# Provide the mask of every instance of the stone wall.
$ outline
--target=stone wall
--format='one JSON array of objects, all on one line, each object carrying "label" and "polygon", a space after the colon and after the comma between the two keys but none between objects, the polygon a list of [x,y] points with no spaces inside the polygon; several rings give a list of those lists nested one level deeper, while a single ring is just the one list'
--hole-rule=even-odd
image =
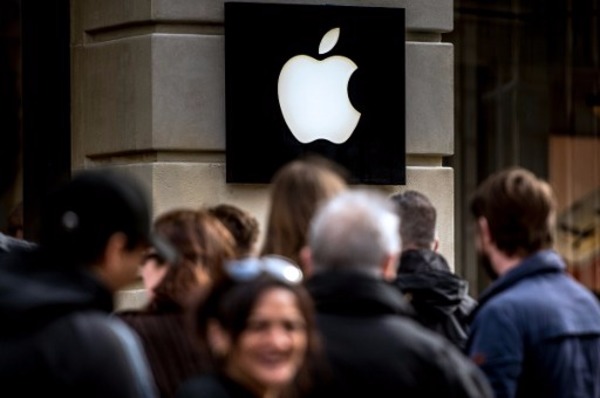
[{"label": "stone wall", "polygon": [[[224,28],[224,0],[78,0],[72,2],[72,161],[75,169],[106,165],[127,169],[139,175],[152,191],[154,214],[179,206],[197,206],[225,202],[236,204],[253,212],[263,224],[266,219],[268,185],[225,185]],[[454,265],[454,201],[453,170],[442,166],[442,157],[454,154],[453,49],[451,44],[441,42],[441,34],[453,30],[453,4],[451,0],[330,0],[326,4],[367,6],[402,7],[406,9],[406,115],[407,185],[381,187],[388,192],[415,188],[429,195],[439,211],[440,250]],[[278,0],[289,3],[323,4],[318,1]]]}]

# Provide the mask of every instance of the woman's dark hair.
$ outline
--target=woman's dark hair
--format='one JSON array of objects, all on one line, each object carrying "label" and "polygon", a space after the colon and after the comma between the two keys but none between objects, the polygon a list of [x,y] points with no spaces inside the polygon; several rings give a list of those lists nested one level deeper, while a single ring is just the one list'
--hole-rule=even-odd
[{"label": "woman's dark hair", "polygon": [[154,289],[155,298],[151,304],[155,308],[174,305],[186,307],[196,299],[195,294],[201,294],[200,287],[195,275],[195,267],[202,267],[207,269],[213,281],[222,278],[224,264],[235,257],[234,244],[233,238],[227,229],[214,216],[203,210],[199,211],[187,208],[177,208],[161,214],[155,221],[153,227],[156,234],[169,242],[177,250],[179,257],[177,263],[170,265],[164,277]]},{"label": "woman's dark hair", "polygon": [[[287,290],[295,296],[297,306],[306,323],[307,343],[307,349],[304,361],[289,391],[285,392],[285,396],[301,396],[310,390],[315,370],[315,366],[319,363],[321,348],[317,332],[314,311],[314,304],[305,287],[301,284],[290,284],[265,273],[249,281],[237,282],[229,278],[224,278],[212,287],[211,291],[200,305],[196,315],[196,324],[198,333],[205,350],[208,346],[207,333],[209,321],[216,321],[230,336],[234,347],[242,334],[246,330],[248,320],[258,301],[262,295],[270,289],[279,288]],[[224,364],[223,359],[211,353],[214,370],[218,372]]]},{"label": "woman's dark hair", "polygon": [[252,255],[254,248],[259,236],[260,228],[258,220],[249,212],[237,206],[223,203],[208,208],[208,211],[222,222],[225,227],[230,231],[236,242],[236,256],[241,257]]}]

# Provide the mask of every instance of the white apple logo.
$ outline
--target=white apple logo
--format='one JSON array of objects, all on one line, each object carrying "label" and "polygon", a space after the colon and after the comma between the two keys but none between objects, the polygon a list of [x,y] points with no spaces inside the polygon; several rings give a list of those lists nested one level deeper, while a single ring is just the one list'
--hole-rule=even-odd
[{"label": "white apple logo", "polygon": [[[320,61],[306,55],[298,55],[289,59],[282,68],[278,81],[278,97],[283,116],[292,133],[298,141],[305,144],[321,138],[337,144],[347,141],[356,127],[361,115],[352,105],[349,99],[347,90],[349,80],[353,72],[357,69],[357,65],[347,57],[339,56],[332,56]],[[340,32],[340,28],[335,28],[324,34],[319,47],[319,54],[323,54],[331,50],[337,42]]]}]

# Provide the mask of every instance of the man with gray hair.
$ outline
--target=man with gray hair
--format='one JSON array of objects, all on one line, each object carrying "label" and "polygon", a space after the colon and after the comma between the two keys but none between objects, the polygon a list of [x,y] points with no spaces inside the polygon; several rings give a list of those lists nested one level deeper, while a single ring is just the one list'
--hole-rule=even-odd
[{"label": "man with gray hair", "polygon": [[446,340],[419,325],[408,316],[410,309],[399,291],[388,282],[395,278],[397,260],[401,245],[398,231],[400,220],[388,198],[376,191],[351,190],[334,197],[319,209],[312,221],[309,232],[308,245],[302,252],[302,258],[315,272],[306,284],[315,302],[319,328],[324,340],[325,353],[329,369],[328,377],[317,379],[314,396],[370,396],[385,397],[398,396],[491,397],[489,386],[477,367]]}]

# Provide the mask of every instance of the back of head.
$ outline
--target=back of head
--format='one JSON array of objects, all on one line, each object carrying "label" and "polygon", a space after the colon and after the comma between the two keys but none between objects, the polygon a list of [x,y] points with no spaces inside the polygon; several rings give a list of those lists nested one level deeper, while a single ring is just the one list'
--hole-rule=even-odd
[{"label": "back of head", "polygon": [[491,235],[498,249],[511,256],[515,255],[522,257],[529,255],[541,249],[548,248],[552,245],[556,211],[556,202],[552,189],[548,183],[538,178],[531,172],[522,168],[515,167],[500,171],[488,177],[477,189],[471,199],[470,208],[473,215],[477,218],[484,217],[487,221]]},{"label": "back of head", "polygon": [[229,230],[236,242],[236,253],[237,257],[241,257],[248,256],[253,254],[260,231],[258,220],[250,213],[236,206],[229,204],[220,204],[207,209],[211,214],[220,220],[223,225]]},{"label": "back of head", "polygon": [[202,274],[209,278],[206,282],[222,278],[224,265],[235,256],[234,247],[234,240],[230,233],[219,221],[207,211],[184,208],[176,208],[161,214],[154,222],[154,231],[157,236],[161,237],[170,243],[178,253],[178,261],[174,264],[170,264],[166,275],[154,289],[154,293],[158,300],[162,299],[173,300],[183,305],[189,292],[201,287],[196,275]]},{"label": "back of head", "polygon": [[283,255],[299,263],[298,255],[300,250],[306,243],[306,236],[311,219],[319,206],[326,200],[345,190],[347,186],[343,172],[333,164],[322,158],[313,157],[295,160],[287,164],[277,172],[273,179],[271,189],[271,202],[267,225],[266,237],[261,254],[278,254]]},{"label": "back of head", "polygon": [[353,269],[376,272],[385,256],[398,254],[400,247],[400,238],[398,233],[399,219],[392,204],[387,197],[375,191],[359,190],[350,190],[340,194],[329,201],[318,211],[310,227],[309,240],[314,265],[316,270],[333,269]]},{"label": "back of head", "polygon": [[403,193],[398,193],[391,196],[391,200],[397,205],[398,213],[401,219],[400,233],[402,241],[403,249],[411,248],[420,249],[431,249],[435,239],[436,213],[436,209],[427,197],[423,194],[414,190],[410,190]]},{"label": "back of head", "polygon": [[57,258],[56,265],[69,266],[90,265],[101,260],[109,238],[116,233],[123,233],[127,239],[126,248],[132,249],[142,244],[149,244],[151,210],[148,196],[140,182],[126,173],[108,169],[92,169],[76,173],[71,180],[51,193],[45,201],[42,211],[40,242],[41,246]]}]

